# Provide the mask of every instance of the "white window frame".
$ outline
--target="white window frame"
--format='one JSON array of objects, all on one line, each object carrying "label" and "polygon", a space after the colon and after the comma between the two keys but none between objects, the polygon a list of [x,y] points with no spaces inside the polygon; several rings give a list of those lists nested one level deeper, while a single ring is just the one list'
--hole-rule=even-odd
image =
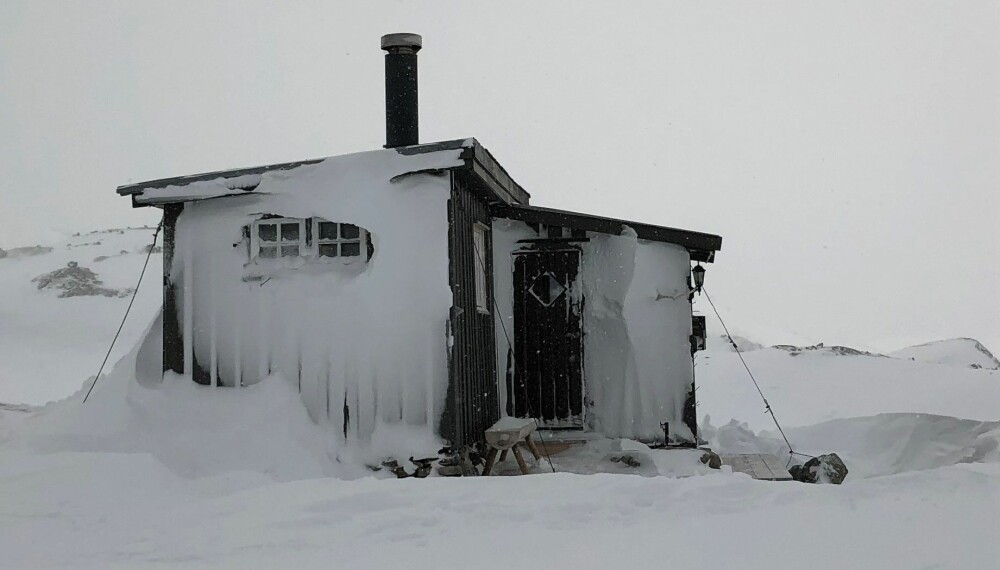
[{"label": "white window frame", "polygon": [[[338,260],[346,264],[358,261],[368,262],[368,237],[365,229],[355,224],[335,222],[321,218],[315,217],[312,220],[312,237],[311,252],[317,259]],[[337,225],[337,238],[332,239],[328,238],[320,239],[319,223],[331,223]],[[359,256],[341,256],[341,244],[357,243],[359,247]],[[351,225],[357,228],[359,233],[357,238],[341,238],[341,225]],[[333,257],[319,255],[319,245],[334,245],[338,245],[338,255]]]},{"label": "white window frame", "polygon": [[[267,218],[254,221],[251,227],[251,251],[253,260],[276,260],[297,257],[303,257],[308,250],[305,220],[296,218]],[[282,224],[297,224],[299,228],[299,238],[293,241],[282,239],[281,228]],[[276,242],[270,242],[260,239],[260,226],[275,225],[276,235]],[[276,247],[276,258],[264,258],[260,256],[261,245],[265,247]],[[297,246],[298,250],[296,256],[284,255],[283,248],[293,246]]]},{"label": "white window frame", "polygon": [[473,252],[475,257],[474,264],[474,278],[476,309],[479,313],[490,314],[488,285],[487,280],[487,273],[485,264],[488,253],[486,245],[487,241],[487,234],[490,230],[488,227],[482,224],[477,223],[473,225]]}]

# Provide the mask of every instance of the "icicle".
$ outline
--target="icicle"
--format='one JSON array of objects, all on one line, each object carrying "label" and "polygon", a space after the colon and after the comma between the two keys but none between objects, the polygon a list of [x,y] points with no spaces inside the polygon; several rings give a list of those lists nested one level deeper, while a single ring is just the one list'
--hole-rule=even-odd
[{"label": "icicle", "polygon": [[194,297],[192,248],[191,243],[191,236],[186,236],[183,240],[182,252],[183,258],[182,292],[183,314],[183,326],[184,374],[193,379],[194,344],[193,331],[193,312]]},{"label": "icicle", "polygon": [[258,366],[258,382],[264,379],[268,373],[268,352],[269,348],[266,335],[267,330],[266,315],[266,293],[260,292],[255,296],[257,303],[257,344]]},{"label": "icicle", "polygon": [[238,309],[232,312],[234,321],[233,326],[234,343],[233,360],[233,377],[232,382],[234,387],[239,387],[243,385],[242,376],[242,312]]},{"label": "icicle", "polygon": [[323,359],[323,367],[321,367],[320,374],[318,381],[322,381],[325,387],[324,396],[326,408],[326,412],[325,416],[327,421],[331,420],[331,399],[330,388],[329,367],[329,363],[328,359]]},{"label": "icicle", "polygon": [[210,339],[210,385],[213,387],[218,387],[218,358],[217,335],[217,315],[215,281],[215,271],[212,264],[208,264],[206,268],[208,275],[209,301],[209,325],[210,329],[209,333]]}]

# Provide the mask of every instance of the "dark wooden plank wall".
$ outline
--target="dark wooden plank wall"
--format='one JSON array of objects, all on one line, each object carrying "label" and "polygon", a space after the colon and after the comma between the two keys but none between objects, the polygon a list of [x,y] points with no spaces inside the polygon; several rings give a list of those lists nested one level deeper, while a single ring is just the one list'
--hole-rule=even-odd
[{"label": "dark wooden plank wall", "polygon": [[[483,440],[485,430],[499,418],[499,402],[496,373],[495,335],[493,315],[492,231],[486,233],[486,251],[476,252],[473,240],[473,227],[479,223],[490,229],[491,219],[487,204],[477,197],[473,186],[478,181],[460,172],[452,172],[452,196],[449,202],[449,237],[450,283],[453,294],[453,309],[449,326],[454,339],[449,366],[449,385],[446,405],[441,424],[442,435],[456,447],[471,446]],[[475,264],[481,261],[485,264],[489,314],[476,311]]]},{"label": "dark wooden plank wall", "polygon": [[180,318],[176,292],[177,285],[170,278],[175,255],[176,233],[176,223],[183,209],[183,204],[169,204],[164,206],[163,219],[163,230],[164,234],[162,259],[163,265],[163,313],[162,317],[163,335],[163,372],[172,371],[178,374],[184,374],[184,354]]}]

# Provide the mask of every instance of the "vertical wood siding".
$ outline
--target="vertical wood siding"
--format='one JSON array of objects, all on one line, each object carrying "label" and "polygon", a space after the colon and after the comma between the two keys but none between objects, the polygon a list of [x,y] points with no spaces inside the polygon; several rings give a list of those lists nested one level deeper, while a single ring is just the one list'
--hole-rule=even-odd
[{"label": "vertical wood siding", "polygon": [[176,226],[177,220],[183,208],[183,204],[169,204],[164,206],[163,221],[163,296],[162,325],[163,329],[162,360],[164,372],[172,371],[178,374],[184,374],[184,358],[183,343],[181,337],[181,324],[178,312],[176,285],[171,278],[173,264],[175,256],[176,238]]},{"label": "vertical wood siding", "polygon": [[[485,430],[499,418],[499,400],[496,382],[496,363],[493,312],[492,234],[486,231],[485,251],[477,251],[474,245],[473,229],[477,223],[490,227],[491,220],[486,203],[476,196],[473,180],[461,173],[452,173],[452,192],[449,204],[449,237],[450,283],[453,294],[453,307],[450,330],[453,338],[449,368],[449,384],[446,406],[441,424],[441,432],[455,447],[473,445],[483,439]],[[489,313],[477,311],[475,286],[476,263],[485,266]]]}]

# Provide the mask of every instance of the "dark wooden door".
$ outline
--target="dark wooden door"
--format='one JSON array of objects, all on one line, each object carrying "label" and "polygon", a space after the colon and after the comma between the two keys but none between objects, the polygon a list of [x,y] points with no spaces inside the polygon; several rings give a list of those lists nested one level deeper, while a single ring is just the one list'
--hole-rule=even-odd
[{"label": "dark wooden door", "polygon": [[516,253],[514,262],[515,370],[513,386],[509,386],[509,402],[514,403],[507,411],[518,417],[535,417],[542,426],[557,428],[582,427],[584,416],[580,295],[573,290],[579,269],[580,251],[563,247],[559,249],[537,250]]}]

